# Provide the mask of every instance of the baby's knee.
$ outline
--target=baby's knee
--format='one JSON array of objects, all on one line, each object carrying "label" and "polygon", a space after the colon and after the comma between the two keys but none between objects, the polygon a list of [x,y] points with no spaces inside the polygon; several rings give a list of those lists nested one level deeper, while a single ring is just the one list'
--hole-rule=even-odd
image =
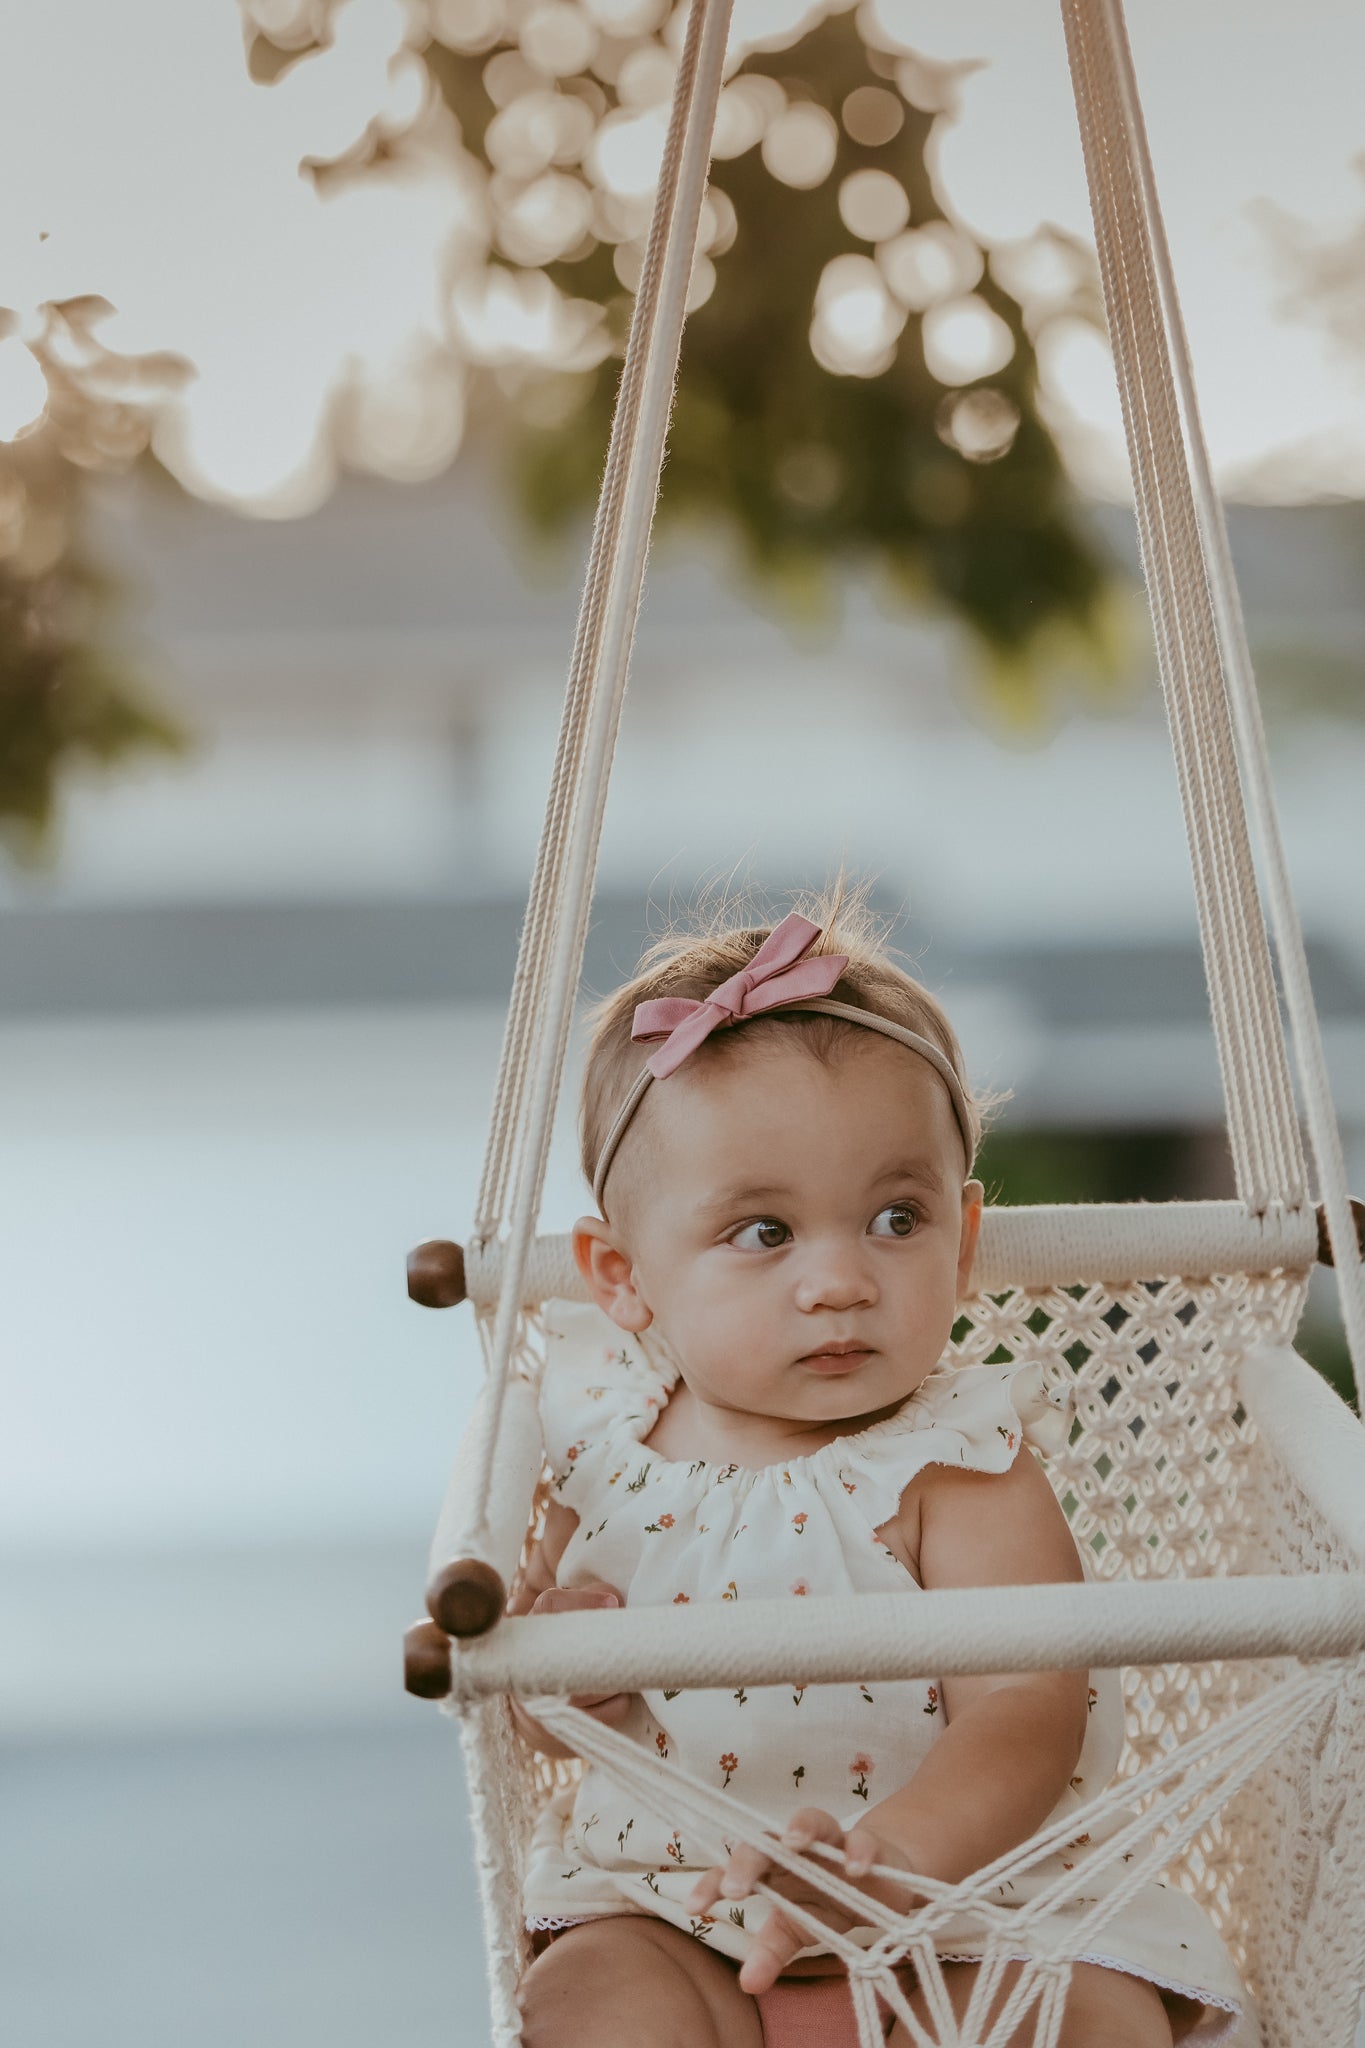
[{"label": "baby's knee", "polygon": [[519,1988],[523,2048],[639,2048],[643,2040],[655,2048],[750,2048],[759,2048],[761,2035],[753,2002],[739,1992],[733,1968],[675,1927],[641,1916],[615,1916],[566,1930],[532,1963]]}]

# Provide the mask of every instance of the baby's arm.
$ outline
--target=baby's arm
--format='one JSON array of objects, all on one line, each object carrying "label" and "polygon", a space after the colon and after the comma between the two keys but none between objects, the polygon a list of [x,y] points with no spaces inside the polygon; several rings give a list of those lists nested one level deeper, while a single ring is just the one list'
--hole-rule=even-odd
[{"label": "baby's arm", "polygon": [[[540,1614],[624,1605],[618,1590],[599,1582],[575,1588],[560,1588],[555,1581],[558,1565],[579,1518],[559,1501],[549,1502],[542,1533],[507,1605],[508,1615]],[[514,1698],[511,1711],[521,1733],[540,1753],[553,1758],[567,1758],[574,1753],[536,1722]],[[619,1694],[576,1696],[570,1702],[608,1725],[618,1725],[628,1710],[631,1695]]]},{"label": "baby's arm", "polygon": [[[912,1778],[846,1832],[834,1816],[809,1807],[794,1814],[783,1839],[789,1848],[806,1849],[819,1840],[844,1853],[846,1875],[883,1902],[904,1911],[914,1900],[911,1890],[868,1875],[872,1864],[901,1867],[955,1883],[1025,1839],[1052,1811],[1075,1770],[1086,1728],[1088,1675],[1083,1671],[974,1676],[942,1680],[945,1728]],[[1070,1531],[1050,1486],[1031,1455],[1023,1452],[1001,1476],[931,1466],[907,1490],[895,1521],[880,1532],[927,1588],[1080,1581],[1083,1575]],[[840,1927],[851,1923],[803,1882],[771,1874],[771,1861],[762,1851],[742,1848],[700,1881],[688,1903],[692,1912],[707,1912],[719,1898],[748,1896],[762,1877]],[[766,1919],[740,1974],[740,1987],[756,1995],[767,1990],[809,1937],[777,1910]]]},{"label": "baby's arm", "polygon": [[[956,1882],[1026,1838],[1050,1814],[1075,1771],[1086,1729],[1088,1674],[1084,1671],[959,1676],[942,1680],[945,1729],[907,1785],[870,1811],[865,1824],[904,1851],[911,1868],[946,1881]],[[939,1466],[929,1468],[907,1489],[898,1517],[898,1533],[917,1554],[920,1582],[927,1588],[1074,1582],[1084,1577],[1069,1527],[1048,1481],[1032,1456],[1022,1451],[1005,1474],[992,1475]]]}]

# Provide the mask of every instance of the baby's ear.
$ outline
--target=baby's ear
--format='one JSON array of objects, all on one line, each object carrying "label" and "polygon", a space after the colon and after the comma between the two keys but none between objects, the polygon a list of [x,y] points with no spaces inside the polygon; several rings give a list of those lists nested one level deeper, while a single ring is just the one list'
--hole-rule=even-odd
[{"label": "baby's ear", "polygon": [[632,1259],[618,1242],[609,1224],[597,1217],[581,1217],[572,1230],[573,1257],[595,1303],[619,1327],[634,1334],[645,1330],[652,1320],[652,1312],[639,1294]]},{"label": "baby's ear", "polygon": [[970,1290],[971,1277],[979,1236],[984,1200],[984,1186],[979,1180],[970,1179],[964,1184],[962,1196],[962,1223],[957,1273],[957,1299],[962,1300]]}]

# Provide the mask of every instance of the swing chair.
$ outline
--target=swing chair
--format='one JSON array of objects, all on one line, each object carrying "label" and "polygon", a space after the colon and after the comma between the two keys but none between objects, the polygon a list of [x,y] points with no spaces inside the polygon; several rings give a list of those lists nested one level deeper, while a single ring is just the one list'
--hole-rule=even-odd
[{"label": "swing chair", "polygon": [[[572,1750],[717,1842],[764,1838],[763,1817],[566,1704],[574,1692],[900,1679],[981,1671],[1124,1667],[1128,1742],[1120,1778],[1085,1809],[1116,1883],[1063,1938],[1046,1886],[1023,1907],[1001,1907],[1002,1886],[1060,1846],[1057,1823],[956,1886],[916,1879],[922,1902],[900,1913],[852,1892],[830,1862],[770,1849],[874,1931],[870,1948],[806,1921],[847,1966],[862,2048],[882,2043],[878,1993],[921,2043],[995,2048],[1031,2022],[1036,2048],[1056,2048],[1071,1960],[1103,1949],[1104,1919],[1157,1875],[1205,1904],[1257,2000],[1265,2048],[1352,2048],[1365,1970],[1365,1431],[1291,1346],[1315,1259],[1334,1260],[1351,1356],[1365,1382],[1365,1302],[1360,1205],[1351,1203],[1268,775],[1265,745],[1220,504],[1212,484],[1119,0],[1063,0],[1063,14],[1136,495],[1140,542],[1188,838],[1238,1195],[1234,1201],[988,1210],[953,1361],[1033,1360],[1075,1406],[1070,1443],[1046,1467],[1093,1569],[1090,1583],[896,1595],[678,1606],[508,1619],[502,1613],[541,1500],[545,1461],[536,1402],[546,1300],[585,1298],[566,1238],[535,1234],[587,926],[596,854],[658,484],[728,31],[730,0],[693,0],[593,538],[546,815],[526,916],[473,1232],[465,1248],[433,1241],[410,1261],[410,1292],[428,1305],[474,1304],[488,1375],[457,1459],[433,1544],[427,1621],[407,1636],[408,1689],[451,1703],[465,1752],[484,1905],[496,2048],[519,2041],[516,1988],[528,1955],[520,1897],[523,1858],[539,1806],[577,1767],[535,1759],[512,1728],[513,1693]],[[967,1909],[987,1931],[972,2009],[954,2019],[935,1957],[934,1932]],[[1268,910],[1322,1206],[1312,1206],[1260,888]],[[893,1971],[915,1964],[936,2031],[913,2018]],[[994,2017],[986,2014],[1021,1943],[1032,1957]]]}]

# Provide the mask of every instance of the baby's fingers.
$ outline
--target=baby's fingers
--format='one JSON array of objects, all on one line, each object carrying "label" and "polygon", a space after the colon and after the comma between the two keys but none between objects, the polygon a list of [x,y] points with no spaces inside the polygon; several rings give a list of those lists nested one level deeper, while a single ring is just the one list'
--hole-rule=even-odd
[{"label": "baby's fingers", "polygon": [[769,1854],[760,1848],[742,1845],[732,1852],[727,1863],[708,1870],[688,1896],[688,1911],[697,1914],[707,1911],[719,1898],[736,1899],[749,1897],[761,1878],[772,1868]]},{"label": "baby's fingers", "polygon": [[776,1907],[764,1921],[741,1968],[738,1981],[741,1989],[751,1996],[758,1996],[769,1990],[796,1954],[812,1940],[812,1936],[799,1928]]}]

